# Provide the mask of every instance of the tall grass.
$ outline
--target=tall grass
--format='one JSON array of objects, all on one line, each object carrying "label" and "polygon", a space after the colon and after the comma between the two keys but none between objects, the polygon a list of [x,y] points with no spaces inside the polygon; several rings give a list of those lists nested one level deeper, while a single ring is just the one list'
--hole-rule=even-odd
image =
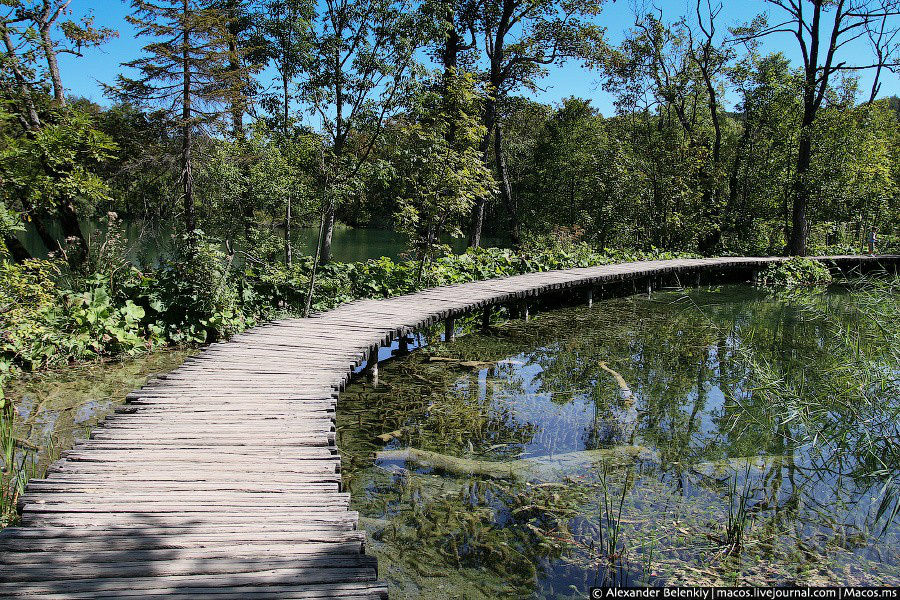
[{"label": "tall grass", "polygon": [[728,504],[728,511],[725,530],[724,549],[725,556],[733,556],[739,554],[742,549],[750,520],[749,502],[753,494],[751,483],[751,467],[749,461],[744,476],[744,483],[740,487],[738,482],[739,478],[737,472],[732,476],[728,490],[727,500]]},{"label": "tall grass", "polygon": [[755,412],[756,423],[777,433],[796,447],[804,447],[823,472],[836,473],[853,480],[858,493],[875,499],[869,525],[883,536],[900,513],[900,440],[897,436],[900,406],[900,277],[862,277],[845,283],[846,296],[802,292],[781,296],[787,309],[778,336],[791,336],[793,342],[807,338],[820,340],[818,347],[807,343],[805,352],[814,354],[814,359],[795,350],[788,356],[779,353],[779,346],[752,323],[744,325],[735,332],[741,340],[734,349],[748,372],[747,391],[762,397],[768,410]]},{"label": "tall grass", "polygon": [[19,451],[19,444],[15,434],[15,410],[9,402],[0,409],[0,450],[2,454],[3,464],[0,473],[0,522],[3,526],[14,521],[16,517],[16,508],[18,497],[24,490],[27,471],[25,467],[27,456],[27,450]]},{"label": "tall grass", "polygon": [[633,472],[628,468],[620,493],[614,496],[608,483],[609,470],[608,466],[604,465],[599,475],[600,503],[601,513],[599,521],[599,551],[604,561],[601,567],[603,576],[599,578],[602,585],[625,585],[625,556],[627,549],[621,534],[622,513],[626,497],[628,493],[633,476]]},{"label": "tall grass", "polygon": [[[41,449],[18,437],[16,423],[16,411],[11,403],[7,403],[0,410],[0,453],[2,453],[2,465],[0,465],[0,528],[13,524],[18,520],[18,501],[30,479],[46,476],[46,469],[41,466],[38,453]],[[51,435],[48,439],[45,458],[51,461],[57,457],[57,448]]]}]

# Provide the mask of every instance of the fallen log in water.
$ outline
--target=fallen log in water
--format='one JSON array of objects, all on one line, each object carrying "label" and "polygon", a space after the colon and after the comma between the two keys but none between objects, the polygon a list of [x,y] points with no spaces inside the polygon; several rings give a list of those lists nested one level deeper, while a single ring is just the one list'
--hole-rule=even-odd
[{"label": "fallen log in water", "polygon": [[[508,479],[524,481],[557,481],[574,474],[581,474],[598,466],[628,466],[636,462],[659,464],[660,458],[656,451],[642,445],[624,445],[611,448],[571,452],[555,455],[505,461],[492,461],[458,457],[431,451],[413,448],[380,451],[375,455],[378,461],[410,462],[446,473],[463,476],[478,476],[496,479]],[[753,476],[781,466],[791,459],[790,455],[767,455],[754,457],[736,457],[690,465],[690,471],[701,476],[714,479],[723,479],[749,471]]]},{"label": "fallen log in water", "polygon": [[658,455],[650,449],[643,446],[619,446],[609,449],[587,450],[548,456],[507,461],[490,461],[457,457],[430,451],[413,448],[380,451],[375,457],[380,461],[394,461],[413,462],[422,466],[458,475],[475,475],[497,479],[540,480],[546,481],[558,479],[566,475],[605,463],[617,465],[630,464],[636,461],[659,462]]}]

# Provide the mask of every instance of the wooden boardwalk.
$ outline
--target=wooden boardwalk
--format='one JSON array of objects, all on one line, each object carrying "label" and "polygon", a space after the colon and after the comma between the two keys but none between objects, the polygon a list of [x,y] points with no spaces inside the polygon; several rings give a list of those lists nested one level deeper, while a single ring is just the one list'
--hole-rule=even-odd
[{"label": "wooden boardwalk", "polygon": [[[349,510],[349,495],[341,491],[340,459],[335,444],[334,416],[337,393],[372,352],[419,328],[482,308],[512,303],[554,292],[584,293],[588,290],[627,285],[644,292],[648,283],[694,283],[699,273],[745,276],[775,259],[731,258],[642,262],[540,273],[432,289],[396,298],[355,302],[309,319],[291,319],[264,325],[209,348],[171,373],[128,395],[127,403],[53,466],[47,479],[31,480],[23,497],[22,524],[0,532],[0,597],[56,598],[153,597],[270,598],[385,598],[388,588],[378,580],[375,560],[364,552],[365,534],[357,528],[358,514]],[[842,268],[881,262],[896,269],[897,257],[834,257]]]}]

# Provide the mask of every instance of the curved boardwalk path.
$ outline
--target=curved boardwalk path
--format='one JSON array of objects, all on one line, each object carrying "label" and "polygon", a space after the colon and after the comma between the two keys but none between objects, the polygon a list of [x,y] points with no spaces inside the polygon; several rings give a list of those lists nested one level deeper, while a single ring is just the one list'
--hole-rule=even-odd
[{"label": "curved boardwalk path", "polygon": [[[526,301],[530,297],[578,288],[579,293],[601,288],[610,293],[646,291],[648,283],[695,283],[699,273],[744,278],[773,259],[729,258],[643,262],[539,273],[433,289],[397,298],[355,302],[309,319],[292,319],[261,326],[211,347],[176,370],[128,395],[128,403],[57,463],[46,479],[30,481],[23,499],[22,524],[0,533],[0,597],[80,598],[168,596],[226,598],[310,598],[387,597],[386,585],[378,581],[375,560],[364,553],[365,533],[357,529],[357,513],[348,510],[349,495],[340,490],[340,459],[335,444],[334,415],[337,393],[371,352],[420,327],[485,307]],[[873,264],[878,258],[843,257],[831,259],[843,268]],[[881,262],[896,269],[897,257],[880,257]]]}]

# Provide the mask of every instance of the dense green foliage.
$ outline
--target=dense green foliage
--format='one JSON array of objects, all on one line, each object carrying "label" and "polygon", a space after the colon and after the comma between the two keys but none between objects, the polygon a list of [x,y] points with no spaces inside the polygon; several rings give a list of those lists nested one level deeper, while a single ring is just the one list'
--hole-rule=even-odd
[{"label": "dense green foliage", "polygon": [[[579,229],[585,240],[599,247],[661,248],[705,254],[860,252],[872,227],[878,230],[880,249],[896,248],[900,192],[900,101],[878,97],[879,81],[862,91],[854,74],[861,68],[827,48],[830,64],[796,64],[780,53],[762,55],[753,40],[767,34],[762,19],[726,32],[716,5],[699,3],[692,14],[635,14],[635,24],[616,48],[605,41],[597,2],[418,2],[411,0],[367,0],[314,3],[304,0],[132,3],[145,53],[128,63],[138,78],[120,77],[108,91],[115,104],[105,107],[67,96],[56,54],[102,43],[115,33],[59,11],[49,23],[27,0],[11,0],[0,18],[4,33],[0,127],[0,230],[12,259],[29,258],[11,226],[22,223],[77,270],[91,257],[79,225],[109,211],[193,236],[195,229],[246,248],[281,237],[283,263],[291,266],[291,228],[322,226],[322,260],[327,263],[335,220],[354,226],[385,226],[408,234],[414,254],[424,262],[447,233],[480,234],[519,241],[563,227]],[[569,98],[552,107],[527,98],[550,68],[564,60],[583,61],[615,101],[616,114],[600,115],[589,98]],[[874,3],[862,0],[850,16],[828,4],[816,10],[843,20],[847,31],[876,24]],[[797,208],[802,203],[803,252],[795,251]],[[48,46],[31,32],[48,30],[58,41]],[[883,82],[890,69],[877,70]]]},{"label": "dense green foliage", "polygon": [[793,257],[783,262],[769,265],[758,277],[760,283],[765,286],[774,287],[791,287],[811,285],[826,285],[832,281],[832,277],[827,265],[817,260],[801,257]]}]

